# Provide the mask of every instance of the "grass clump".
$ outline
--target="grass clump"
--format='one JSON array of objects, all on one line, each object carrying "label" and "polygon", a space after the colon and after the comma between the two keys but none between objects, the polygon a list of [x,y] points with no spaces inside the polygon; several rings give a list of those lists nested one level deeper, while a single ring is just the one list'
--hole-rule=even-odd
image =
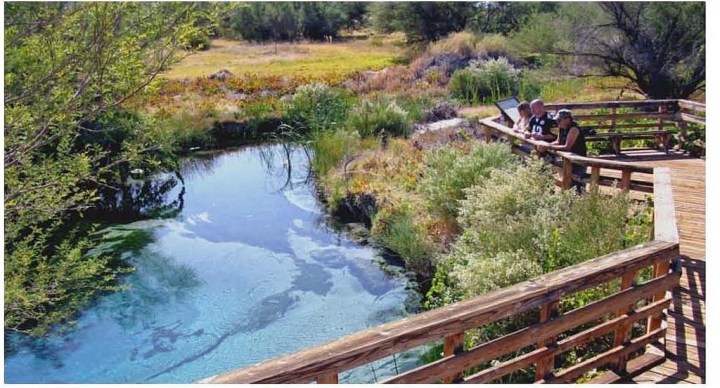
[{"label": "grass clump", "polygon": [[157,134],[164,140],[163,144],[171,145],[174,149],[185,149],[191,147],[204,147],[210,145],[213,141],[210,131],[213,125],[217,120],[217,116],[214,110],[181,110],[170,112],[161,112],[153,117]]},{"label": "grass clump", "polygon": [[515,56],[511,41],[506,36],[499,34],[486,34],[476,42],[476,50],[480,53],[495,58],[503,57],[510,58]]},{"label": "grass clump", "polygon": [[346,162],[361,148],[359,136],[355,133],[344,130],[338,130],[336,131],[313,131],[311,135],[310,144],[312,151],[311,165],[314,172],[320,176],[325,176],[333,168]]},{"label": "grass clump", "polygon": [[450,91],[452,96],[462,101],[469,103],[476,104],[480,102],[489,102],[517,94],[519,90],[520,80],[520,70],[516,69],[506,58],[501,57],[496,59],[490,59],[482,61],[472,61],[470,65],[466,68],[455,72],[450,79]]},{"label": "grass clump", "polygon": [[409,269],[424,276],[429,276],[432,272],[432,259],[435,249],[428,239],[425,229],[418,221],[415,214],[407,204],[396,207],[389,207],[383,208],[373,217],[371,233],[381,244],[396,253],[404,259]]},{"label": "grass clump", "polygon": [[385,98],[374,101],[366,99],[350,111],[347,120],[347,127],[351,130],[356,131],[361,137],[366,138],[376,136],[405,136],[409,133],[410,125],[407,112],[400,107],[394,100]]},{"label": "grass clump", "polygon": [[285,118],[288,124],[298,133],[307,133],[311,131],[328,131],[336,129],[344,122],[346,114],[352,104],[352,97],[349,93],[339,90],[331,88],[325,84],[317,83],[306,85],[298,87],[297,91],[286,107]]},{"label": "grass clump", "polygon": [[427,163],[423,171],[423,178],[419,186],[427,201],[428,208],[437,214],[447,217],[453,217],[457,216],[459,201],[465,198],[464,190],[476,184],[487,176],[495,169],[502,169],[511,166],[517,159],[506,145],[497,143],[486,144],[478,143],[466,152],[456,148],[440,148],[429,153],[427,157]]},{"label": "grass clump", "polygon": [[447,38],[442,39],[432,43],[426,52],[430,55],[437,55],[450,53],[462,56],[468,56],[476,50],[476,46],[480,38],[480,37],[470,32],[464,31],[450,34]]}]

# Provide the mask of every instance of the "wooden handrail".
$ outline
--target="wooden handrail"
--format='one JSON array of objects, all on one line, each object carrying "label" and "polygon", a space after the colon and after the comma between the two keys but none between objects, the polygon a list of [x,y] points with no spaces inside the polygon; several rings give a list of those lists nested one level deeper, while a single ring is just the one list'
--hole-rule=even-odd
[{"label": "wooden handrail", "polygon": [[669,113],[653,112],[655,113],[638,112],[634,113],[612,114],[573,114],[574,118],[579,121],[596,121],[619,120],[655,119],[673,120],[677,118],[675,114]]},{"label": "wooden handrail", "polygon": [[503,289],[491,292],[477,297],[359,332],[339,340],[271,360],[246,368],[212,377],[202,381],[210,383],[270,383],[309,382],[329,373],[335,374],[391,355],[481,326],[535,308],[564,296],[604,283],[631,271],[650,266],[659,261],[669,260],[677,255],[678,243],[655,241],[597,258]]},{"label": "wooden handrail", "polygon": [[[621,170],[622,176],[620,183],[620,188],[625,191],[629,191],[633,187],[632,178],[632,173],[644,173],[648,174],[653,172],[653,167],[648,165],[586,157],[563,151],[549,150],[547,151],[560,157],[562,162],[562,171],[560,185],[563,189],[569,188],[572,182],[571,171],[571,164],[583,165],[591,168],[591,190],[600,185],[610,185],[605,181],[601,181],[599,178],[600,169]],[[491,132],[486,131],[486,140],[492,139],[492,132],[499,133],[505,137],[534,147],[543,143],[531,139],[527,139],[521,134],[502,124],[497,122],[502,116],[495,116],[479,120],[479,122],[482,126],[489,128]]]},{"label": "wooden handrail", "polygon": [[678,243],[679,239],[672,189],[670,172],[668,167],[658,167],[654,169],[653,180],[654,198],[653,218],[654,240],[663,241]]},{"label": "wooden handrail", "polygon": [[[603,168],[618,170],[628,170],[641,173],[653,173],[653,167],[648,165],[601,159],[584,157],[569,152],[549,150],[548,152],[553,153],[571,161],[571,162],[591,167],[592,166]],[[501,118],[501,116],[496,116],[479,120],[480,124],[490,128],[507,136],[515,139],[525,144],[533,146],[541,145],[542,143],[532,139],[526,139],[522,134],[515,131],[510,128],[495,121]]]},{"label": "wooden handrail", "polygon": [[676,117],[680,119],[681,121],[686,122],[690,122],[696,124],[702,125],[706,125],[706,122],[704,117],[702,117],[686,113],[679,112],[681,113],[677,113]]},{"label": "wooden handrail", "polygon": [[696,111],[694,112],[704,112],[706,111],[706,107],[704,103],[695,102],[695,101],[686,100],[682,99],[683,100],[678,100],[678,104],[680,108]]},{"label": "wooden handrail", "polygon": [[546,103],[545,107],[552,110],[565,108],[566,109],[590,109],[613,108],[639,108],[656,107],[661,105],[670,106],[678,106],[678,100],[672,99],[667,99],[665,100],[647,100],[625,101],[609,101],[593,102],[571,103]]}]

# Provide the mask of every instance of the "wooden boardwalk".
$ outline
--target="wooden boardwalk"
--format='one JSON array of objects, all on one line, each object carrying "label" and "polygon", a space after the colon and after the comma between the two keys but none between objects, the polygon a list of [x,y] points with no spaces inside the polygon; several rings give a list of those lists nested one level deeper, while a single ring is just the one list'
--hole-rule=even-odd
[{"label": "wooden boardwalk", "polygon": [[683,267],[683,272],[679,287],[673,292],[673,301],[668,311],[668,330],[665,342],[667,358],[665,362],[631,379],[626,379],[624,383],[705,383],[706,359],[706,301],[705,264],[706,251],[705,244],[705,160],[685,157],[677,154],[668,156],[651,150],[639,150],[637,151],[625,151],[626,158],[621,160],[637,162],[658,167],[670,167],[676,215],[680,237],[680,250]]}]

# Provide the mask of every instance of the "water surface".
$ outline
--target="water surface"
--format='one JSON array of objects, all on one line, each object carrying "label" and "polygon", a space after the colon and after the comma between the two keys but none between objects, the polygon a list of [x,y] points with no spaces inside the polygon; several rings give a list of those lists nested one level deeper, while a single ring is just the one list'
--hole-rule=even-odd
[{"label": "water surface", "polygon": [[[164,200],[175,212],[172,218],[147,220],[114,226],[98,233],[98,249],[108,249],[121,242],[127,245],[123,255],[137,270],[123,279],[129,289],[101,297],[99,301],[81,313],[74,327],[33,340],[19,336],[6,336],[5,382],[12,383],[187,383],[330,340],[407,315],[417,298],[403,269],[387,263],[373,248],[357,245],[347,237],[327,227],[323,210],[315,197],[308,174],[306,154],[300,149],[268,145],[187,160],[177,179],[171,173],[157,178],[156,182],[171,181],[163,190]],[[350,382],[372,382],[415,366],[415,353],[382,360],[363,368],[342,374],[341,379]],[[142,243],[127,244],[131,238]]]}]

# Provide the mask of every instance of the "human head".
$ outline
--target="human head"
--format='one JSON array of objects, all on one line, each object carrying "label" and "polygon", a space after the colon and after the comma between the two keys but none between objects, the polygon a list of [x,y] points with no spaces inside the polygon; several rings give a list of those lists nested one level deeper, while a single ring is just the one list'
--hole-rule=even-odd
[{"label": "human head", "polygon": [[545,113],[545,109],[543,101],[539,99],[534,99],[530,104],[531,110],[533,115],[537,117],[543,116]]},{"label": "human head", "polygon": [[530,104],[527,102],[521,102],[517,107],[519,113],[521,117],[528,118],[532,115]]},{"label": "human head", "polygon": [[559,127],[565,128],[571,123],[573,119],[571,110],[566,109],[560,109],[557,113],[555,117],[555,121],[556,121]]}]

